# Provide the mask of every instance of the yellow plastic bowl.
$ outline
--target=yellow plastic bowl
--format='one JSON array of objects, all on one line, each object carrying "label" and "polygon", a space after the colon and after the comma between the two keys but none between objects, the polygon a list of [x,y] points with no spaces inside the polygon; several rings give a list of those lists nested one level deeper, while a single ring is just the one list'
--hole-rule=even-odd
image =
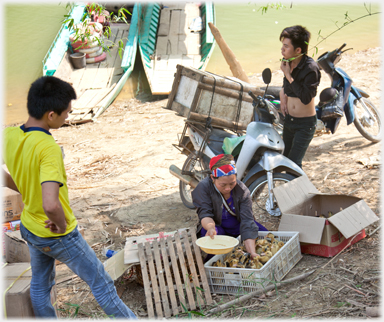
[{"label": "yellow plastic bowl", "polygon": [[215,235],[213,240],[211,237],[207,236],[200,238],[196,240],[196,244],[205,252],[208,254],[225,254],[230,252],[234,247],[238,245],[239,242],[238,239],[229,236],[221,235]]}]

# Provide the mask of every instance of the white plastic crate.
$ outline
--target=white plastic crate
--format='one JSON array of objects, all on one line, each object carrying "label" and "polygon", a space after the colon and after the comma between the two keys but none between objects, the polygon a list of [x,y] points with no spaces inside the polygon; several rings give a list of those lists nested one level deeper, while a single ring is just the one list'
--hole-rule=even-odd
[{"label": "white plastic crate", "polygon": [[222,261],[227,254],[217,255],[212,258],[204,265],[209,284],[212,293],[221,294],[243,295],[257,290],[263,288],[268,285],[273,281],[281,281],[302,257],[299,240],[299,232],[293,232],[271,231],[272,232],[258,231],[258,239],[264,239],[268,233],[272,233],[276,239],[285,243],[283,247],[260,269],[231,268],[221,267],[213,267],[212,264],[219,259]]}]

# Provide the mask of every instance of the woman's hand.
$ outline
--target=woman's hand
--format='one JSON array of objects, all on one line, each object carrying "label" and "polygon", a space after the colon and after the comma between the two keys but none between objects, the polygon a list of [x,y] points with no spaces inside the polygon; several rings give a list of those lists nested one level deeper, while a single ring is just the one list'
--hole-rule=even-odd
[{"label": "woman's hand", "polygon": [[246,239],[244,242],[245,247],[247,251],[250,255],[252,259],[258,255],[255,250],[255,239]]},{"label": "woman's hand", "polygon": [[211,227],[207,230],[207,232],[205,236],[210,236],[213,240],[214,238],[214,236],[218,234],[217,233],[215,227],[215,226]]},{"label": "woman's hand", "polygon": [[217,234],[215,227],[215,223],[213,219],[209,217],[206,217],[201,220],[201,223],[203,227],[207,232],[205,236],[210,236],[213,240],[215,234],[216,236]]}]

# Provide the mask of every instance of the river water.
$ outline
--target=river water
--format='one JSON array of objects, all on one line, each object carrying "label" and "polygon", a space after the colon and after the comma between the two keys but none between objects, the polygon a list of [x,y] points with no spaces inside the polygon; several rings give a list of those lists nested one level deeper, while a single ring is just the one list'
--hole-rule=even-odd
[{"label": "river water", "polygon": [[[215,5],[216,9],[216,25],[222,36],[233,52],[247,74],[261,73],[264,68],[268,67],[274,70],[279,69],[280,49],[279,35],[284,27],[300,24],[308,28],[312,35],[309,48],[316,46],[319,41],[318,32],[324,37],[336,30],[337,26],[342,26],[345,21],[344,16],[347,12],[350,18],[354,19],[368,14],[363,3],[355,3],[311,5],[293,2],[292,8],[287,2],[285,8],[276,9],[270,8],[263,15],[259,9],[262,4],[244,3],[229,4],[220,2]],[[3,88],[3,107],[4,115],[3,120],[6,125],[23,122],[27,119],[26,98],[29,87],[34,80],[42,75],[42,61],[58,31],[64,16],[68,11],[64,3],[29,4],[28,3],[4,4],[3,9],[5,19],[4,38],[4,66],[5,84]],[[371,16],[359,20],[343,28],[317,46],[319,55],[325,51],[332,50],[340,46],[344,42],[355,51],[380,46],[380,28],[381,14]],[[206,70],[221,75],[231,75],[230,70],[217,45]],[[117,99],[130,99],[136,90],[132,90],[137,75],[145,75],[140,71],[135,71],[132,80],[128,82]],[[380,12],[380,4],[371,5],[371,12]],[[310,54],[317,56],[314,48]],[[136,64],[140,69],[140,64]]]}]

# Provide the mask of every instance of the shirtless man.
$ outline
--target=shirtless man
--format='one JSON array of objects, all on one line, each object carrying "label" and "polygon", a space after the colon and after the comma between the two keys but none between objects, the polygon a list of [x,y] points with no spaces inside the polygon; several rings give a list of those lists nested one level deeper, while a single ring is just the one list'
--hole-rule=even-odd
[{"label": "shirtless man", "polygon": [[280,40],[282,44],[281,50],[283,59],[280,67],[284,74],[283,87],[280,93],[281,110],[285,118],[283,134],[283,138],[285,145],[284,155],[301,167],[302,167],[302,160],[315,132],[317,119],[316,114],[314,99],[316,95],[321,76],[319,68],[317,64],[312,58],[307,55],[310,32],[304,27],[298,25],[285,28],[280,35]]}]

